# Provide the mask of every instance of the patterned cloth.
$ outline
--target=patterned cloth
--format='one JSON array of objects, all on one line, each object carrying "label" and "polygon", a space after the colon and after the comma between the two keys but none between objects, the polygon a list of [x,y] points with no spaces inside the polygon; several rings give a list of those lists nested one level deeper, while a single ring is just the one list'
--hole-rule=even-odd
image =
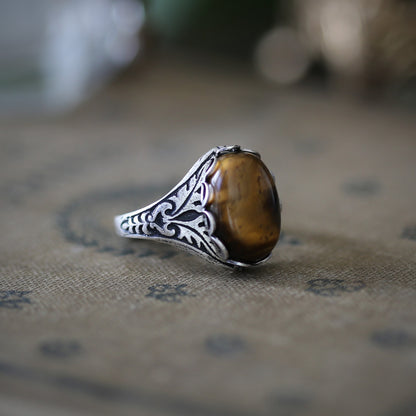
[{"label": "patterned cloth", "polygon": [[[0,132],[1,141],[0,332],[0,414],[9,415],[280,415],[411,415],[416,414],[416,118],[409,110],[345,100],[313,89],[277,90],[230,66],[208,67],[182,59],[160,58],[140,70],[137,76],[127,75],[70,116],[42,120],[4,121]],[[242,272],[226,269],[162,244],[117,238],[113,230],[112,216],[144,206],[170,189],[205,151],[218,144],[238,144],[258,151],[275,175],[283,207],[283,237],[268,264]]]}]

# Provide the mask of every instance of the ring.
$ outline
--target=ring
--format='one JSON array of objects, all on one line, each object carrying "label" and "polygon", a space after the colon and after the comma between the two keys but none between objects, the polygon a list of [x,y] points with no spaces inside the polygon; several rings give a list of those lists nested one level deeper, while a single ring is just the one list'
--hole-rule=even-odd
[{"label": "ring", "polygon": [[210,150],[198,160],[179,183],[161,199],[141,209],[117,216],[114,219],[116,231],[120,236],[141,239],[161,241],[197,254],[208,260],[228,266],[250,267],[263,263],[268,259],[279,238],[281,225],[281,207],[273,176],[262,161],[259,153],[235,146],[219,146]]}]

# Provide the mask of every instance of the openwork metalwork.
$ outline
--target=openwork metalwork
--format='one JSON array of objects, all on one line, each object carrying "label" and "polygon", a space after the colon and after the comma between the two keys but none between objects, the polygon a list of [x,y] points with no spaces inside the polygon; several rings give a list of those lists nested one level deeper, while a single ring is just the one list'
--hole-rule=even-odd
[{"label": "openwork metalwork", "polygon": [[204,257],[209,260],[231,266],[249,267],[254,265],[234,261],[230,259],[226,247],[214,234],[216,225],[214,216],[205,208],[211,191],[206,179],[212,170],[218,157],[226,153],[245,151],[260,157],[256,152],[240,148],[240,146],[233,146],[221,146],[212,149],[199,159],[180,182],[169,192],[159,200],[141,209],[115,217],[115,225],[117,233],[124,237],[155,240],[171,244]]}]

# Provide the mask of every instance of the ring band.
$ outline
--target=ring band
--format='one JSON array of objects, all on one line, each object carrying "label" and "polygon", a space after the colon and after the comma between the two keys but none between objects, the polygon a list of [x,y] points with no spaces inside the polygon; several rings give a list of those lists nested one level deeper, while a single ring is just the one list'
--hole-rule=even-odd
[{"label": "ring band", "polygon": [[281,207],[273,176],[261,160],[260,155],[256,152],[235,145],[214,147],[200,158],[177,185],[161,199],[141,209],[117,216],[114,220],[116,231],[120,236],[165,242],[199,255],[211,261],[229,266],[251,267],[262,263],[268,259],[279,238],[281,225]]}]

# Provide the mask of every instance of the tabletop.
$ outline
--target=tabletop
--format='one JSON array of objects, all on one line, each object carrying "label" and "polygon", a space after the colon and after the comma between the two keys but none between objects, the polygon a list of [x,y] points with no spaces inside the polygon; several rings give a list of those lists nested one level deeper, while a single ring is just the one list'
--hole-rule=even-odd
[{"label": "tabletop", "polygon": [[[416,121],[411,109],[343,97],[316,86],[307,85],[281,90],[258,79],[250,71],[229,63],[160,55],[128,72],[69,115],[2,121],[0,162],[2,208],[0,212],[0,413],[6,415],[144,414],[149,415],[410,415],[416,413]],[[159,198],[181,179],[197,158],[215,145],[236,144],[258,151],[275,176],[282,205],[282,236],[268,264],[248,270],[234,270],[213,264],[164,244],[122,239],[113,230],[113,215],[137,209]]]}]

